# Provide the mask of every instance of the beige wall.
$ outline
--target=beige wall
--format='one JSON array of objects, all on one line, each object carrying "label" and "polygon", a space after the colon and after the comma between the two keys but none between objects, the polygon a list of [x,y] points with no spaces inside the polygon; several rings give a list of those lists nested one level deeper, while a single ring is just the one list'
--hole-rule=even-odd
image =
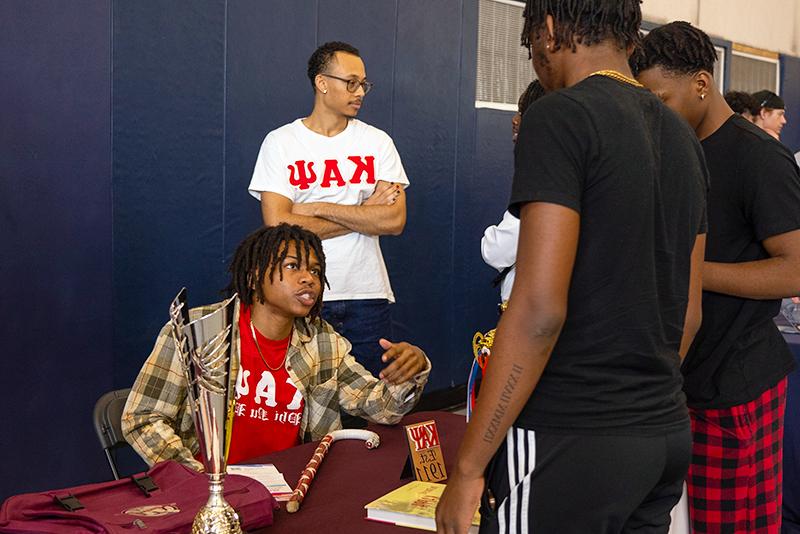
[{"label": "beige wall", "polygon": [[693,24],[697,24],[698,4],[698,0],[643,0],[642,7],[643,16],[647,21],[657,23],[664,23],[677,20],[682,20],[687,21]]},{"label": "beige wall", "polygon": [[800,56],[800,0],[644,0],[642,6],[644,18],[649,21],[660,23],[675,20],[686,20],[698,26],[708,33],[735,42],[773,51]]}]

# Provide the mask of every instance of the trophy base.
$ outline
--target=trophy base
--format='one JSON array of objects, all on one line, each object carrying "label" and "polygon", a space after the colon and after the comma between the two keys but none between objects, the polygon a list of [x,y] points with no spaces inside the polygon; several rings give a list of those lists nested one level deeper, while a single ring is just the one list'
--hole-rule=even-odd
[{"label": "trophy base", "polygon": [[229,504],[223,502],[222,505],[217,505],[213,506],[205,505],[198,513],[195,517],[191,530],[192,534],[242,534],[242,531],[238,515]]}]

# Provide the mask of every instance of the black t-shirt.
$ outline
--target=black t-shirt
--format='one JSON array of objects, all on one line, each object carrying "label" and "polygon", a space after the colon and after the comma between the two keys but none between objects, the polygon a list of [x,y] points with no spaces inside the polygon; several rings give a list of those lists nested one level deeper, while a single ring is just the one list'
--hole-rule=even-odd
[{"label": "black t-shirt", "polygon": [[[755,261],[770,257],[761,243],[767,238],[800,228],[800,179],[793,155],[779,142],[738,115],[734,115],[702,143],[711,178],[711,188],[708,195],[708,231],[705,260],[712,262],[735,263]],[[728,407],[751,401],[788,374],[794,367],[792,355],[772,320],[780,308],[780,300],[751,300],[715,293],[703,292],[703,323],[683,364],[684,388],[690,406],[701,408],[717,408]]]},{"label": "black t-shirt", "polygon": [[691,255],[698,233],[705,233],[705,200],[708,178],[699,141],[686,123],[647,90],[599,75],[539,99],[525,114],[515,150],[515,170],[510,207],[517,215],[521,204],[538,201],[563,205],[580,213],[580,232],[576,258],[569,291],[566,321],[543,375],[517,421],[518,426],[552,432],[628,434],[662,433],[688,424],[688,416],[680,372],[679,348],[688,299]]}]

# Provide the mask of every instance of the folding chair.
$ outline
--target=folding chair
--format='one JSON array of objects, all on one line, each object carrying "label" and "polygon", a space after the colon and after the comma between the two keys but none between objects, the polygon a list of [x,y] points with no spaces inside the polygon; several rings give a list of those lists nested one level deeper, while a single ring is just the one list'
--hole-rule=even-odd
[{"label": "folding chair", "polygon": [[93,420],[96,432],[105,453],[114,478],[118,480],[119,476],[114,451],[119,448],[129,446],[123,435],[121,427],[121,417],[130,389],[126,388],[109,392],[101,396],[95,404],[93,415]]}]

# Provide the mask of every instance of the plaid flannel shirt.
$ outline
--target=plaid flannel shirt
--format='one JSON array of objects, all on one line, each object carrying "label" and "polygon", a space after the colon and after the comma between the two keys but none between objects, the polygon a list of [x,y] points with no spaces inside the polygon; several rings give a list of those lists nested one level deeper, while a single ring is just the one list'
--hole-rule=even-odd
[{"label": "plaid flannel shirt", "polygon": [[[286,357],[286,368],[292,380],[304,397],[304,408],[300,426],[300,434],[305,442],[319,440],[327,433],[341,428],[340,408],[349,414],[362,417],[377,423],[394,424],[410,411],[419,399],[432,366],[426,356],[426,368],[404,384],[390,385],[376,378],[360,365],[350,353],[351,344],[327,323],[321,320],[312,322],[304,318],[297,318]],[[179,356],[176,352],[169,323],[160,330],[153,350],[138,375],[127,400],[122,417],[122,428],[126,439],[149,465],[171,459],[202,471],[202,466],[194,457],[199,449],[187,395],[187,384]],[[190,310],[191,321],[217,310],[222,302]],[[234,328],[234,349],[238,352],[238,329]],[[235,315],[235,323],[238,327],[238,309]],[[236,365],[231,374],[239,373]]]}]

